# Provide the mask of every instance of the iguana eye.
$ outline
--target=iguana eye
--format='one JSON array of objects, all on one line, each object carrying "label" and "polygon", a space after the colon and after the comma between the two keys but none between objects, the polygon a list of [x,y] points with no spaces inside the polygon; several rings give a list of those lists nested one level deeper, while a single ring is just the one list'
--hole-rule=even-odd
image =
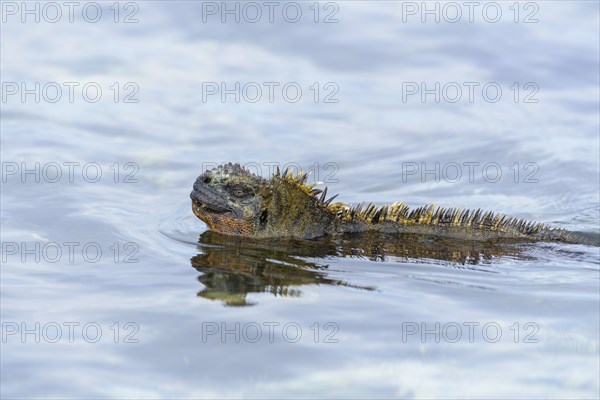
[{"label": "iguana eye", "polygon": [[239,198],[245,197],[249,194],[248,193],[245,189],[239,187],[235,187],[231,189],[231,193],[235,196]]}]

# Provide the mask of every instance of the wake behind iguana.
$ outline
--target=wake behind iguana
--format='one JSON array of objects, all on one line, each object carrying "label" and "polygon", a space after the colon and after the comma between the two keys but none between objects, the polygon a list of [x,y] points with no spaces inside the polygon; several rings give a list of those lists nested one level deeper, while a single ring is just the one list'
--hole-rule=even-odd
[{"label": "wake behind iguana", "polygon": [[293,175],[290,171],[277,172],[268,180],[253,174],[239,165],[230,163],[205,172],[196,179],[191,194],[193,213],[212,230],[223,234],[259,238],[280,238],[291,237],[305,239],[345,233],[376,231],[387,233],[409,233],[454,237],[470,240],[500,240],[545,241],[597,245],[596,241],[583,235],[539,223],[479,210],[446,209],[432,205],[411,209],[403,203],[396,203],[379,207],[372,204],[353,206],[338,202],[332,202],[337,195],[327,199],[327,189],[321,190],[306,182],[308,174]]}]

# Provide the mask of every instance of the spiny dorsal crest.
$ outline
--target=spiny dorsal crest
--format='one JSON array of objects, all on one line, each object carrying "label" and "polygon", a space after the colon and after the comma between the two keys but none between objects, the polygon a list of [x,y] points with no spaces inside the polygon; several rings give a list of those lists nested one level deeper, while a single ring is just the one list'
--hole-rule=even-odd
[{"label": "spiny dorsal crest", "polygon": [[436,207],[432,204],[411,210],[406,204],[396,202],[391,205],[386,205],[379,207],[371,203],[367,205],[363,203],[356,206],[342,207],[337,211],[337,217],[345,221],[360,221],[374,224],[382,222],[393,222],[408,225],[435,225],[459,227],[468,227],[478,229],[497,231],[515,230],[525,234],[534,234],[550,227],[544,224],[525,220],[491,212],[485,212],[480,209],[474,210],[463,210],[456,208],[450,208]]},{"label": "spiny dorsal crest", "polygon": [[329,207],[331,203],[338,195],[337,194],[327,199],[327,186],[323,190],[314,188],[319,184],[319,182],[307,184],[309,174],[302,171],[297,175],[294,175],[292,171],[287,167],[282,174],[278,166],[274,175],[273,174],[273,179],[278,179],[290,184],[294,184],[295,185],[311,196],[314,197],[318,204],[324,207]]}]

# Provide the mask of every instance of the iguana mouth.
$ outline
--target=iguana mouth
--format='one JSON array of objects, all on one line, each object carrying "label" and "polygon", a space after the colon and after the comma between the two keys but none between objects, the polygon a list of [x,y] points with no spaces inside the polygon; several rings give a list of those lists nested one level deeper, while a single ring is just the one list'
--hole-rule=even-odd
[{"label": "iguana mouth", "polygon": [[218,209],[214,208],[209,205],[200,202],[194,198],[192,198],[192,201],[194,209],[211,212],[209,213],[214,214],[224,214],[232,212],[231,210],[227,209]]},{"label": "iguana mouth", "polygon": [[190,194],[192,200],[194,211],[207,211],[213,214],[224,214],[234,212],[228,207],[224,206],[220,206],[214,203],[219,200],[216,195],[202,191],[193,190]]}]

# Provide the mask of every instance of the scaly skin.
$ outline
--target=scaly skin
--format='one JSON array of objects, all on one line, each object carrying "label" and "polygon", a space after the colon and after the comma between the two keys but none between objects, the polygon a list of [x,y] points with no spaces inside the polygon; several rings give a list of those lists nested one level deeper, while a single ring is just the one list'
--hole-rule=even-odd
[{"label": "scaly skin", "polygon": [[230,163],[204,173],[196,179],[191,194],[193,213],[208,225],[209,229],[223,234],[259,238],[289,237],[306,239],[352,232],[377,231],[387,233],[411,233],[440,236],[446,236],[472,240],[545,241],[598,245],[596,241],[580,234],[490,212],[437,208],[431,205],[411,210],[403,202],[379,207],[372,204],[355,206],[331,202],[336,196],[326,199],[327,188],[323,191],[306,184],[307,174],[294,175],[277,171],[270,180],[254,175],[237,164]]}]

